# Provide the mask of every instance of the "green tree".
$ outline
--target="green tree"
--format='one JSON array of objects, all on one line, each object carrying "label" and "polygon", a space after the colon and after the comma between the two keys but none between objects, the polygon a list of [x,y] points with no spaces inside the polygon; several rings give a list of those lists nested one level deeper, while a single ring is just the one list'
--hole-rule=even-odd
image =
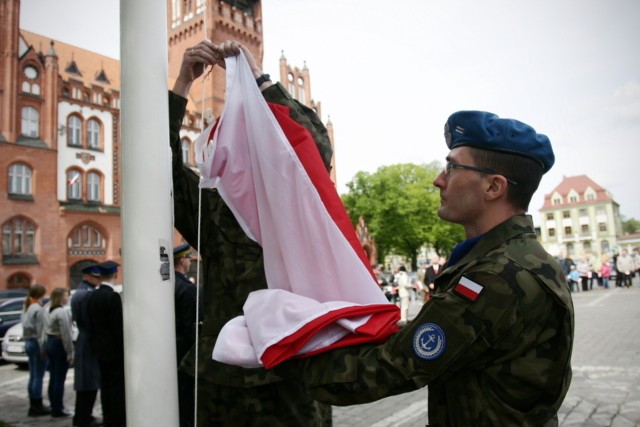
[{"label": "green tree", "polygon": [[640,221],[637,220],[633,218],[629,218],[631,219],[623,219],[622,223],[623,233],[626,234],[630,234],[639,233],[640,231]]},{"label": "green tree", "polygon": [[411,267],[414,271],[417,267],[417,258],[420,248],[426,244],[433,246],[439,254],[448,255],[456,243],[464,239],[462,227],[441,221],[437,215],[439,204],[439,190],[433,186],[433,181],[443,168],[437,161],[426,165],[400,164],[380,167],[375,173],[358,172],[347,185],[349,192],[341,197],[353,223],[362,215],[366,220],[370,233],[374,236],[378,249],[379,260],[392,252],[406,257],[411,260]]}]

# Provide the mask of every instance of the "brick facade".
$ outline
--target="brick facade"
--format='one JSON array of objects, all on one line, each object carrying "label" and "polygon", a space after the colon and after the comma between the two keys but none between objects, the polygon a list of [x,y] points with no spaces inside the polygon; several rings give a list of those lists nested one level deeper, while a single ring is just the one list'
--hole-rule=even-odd
[{"label": "brick facade", "polygon": [[[7,0],[0,3],[0,111],[0,225],[3,235],[0,289],[41,283],[50,290],[58,286],[75,288],[79,280],[81,268],[88,263],[112,259],[122,264],[120,212],[121,188],[121,154],[119,105],[120,93],[119,61],[70,45],[19,28],[20,0]],[[262,7],[260,0],[206,0],[187,1],[167,0],[168,10],[169,87],[178,75],[183,52],[206,37],[217,43],[234,38],[249,47],[260,64],[263,58]],[[202,111],[207,122],[221,113],[224,101],[223,70],[216,69],[206,78],[194,82],[189,99],[188,111],[181,136],[189,148],[189,162],[193,164],[193,142],[200,132]],[[307,87],[305,104],[315,107]],[[173,243],[178,244],[183,240],[176,232]],[[188,3],[194,10],[181,10]],[[122,271],[119,276],[120,282],[126,272]],[[332,125],[328,125],[332,140]]]}]

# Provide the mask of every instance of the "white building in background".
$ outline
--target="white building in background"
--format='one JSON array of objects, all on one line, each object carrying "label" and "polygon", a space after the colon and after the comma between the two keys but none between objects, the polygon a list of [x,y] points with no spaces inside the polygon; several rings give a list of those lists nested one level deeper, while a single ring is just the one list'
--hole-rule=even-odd
[{"label": "white building in background", "polygon": [[569,177],[564,177],[561,183],[550,193],[546,195],[543,206],[540,210],[541,219],[540,236],[543,245],[552,255],[562,255],[573,258],[582,254],[590,254],[598,256],[619,251],[619,239],[622,235],[622,223],[618,204],[609,192],[585,175]]}]

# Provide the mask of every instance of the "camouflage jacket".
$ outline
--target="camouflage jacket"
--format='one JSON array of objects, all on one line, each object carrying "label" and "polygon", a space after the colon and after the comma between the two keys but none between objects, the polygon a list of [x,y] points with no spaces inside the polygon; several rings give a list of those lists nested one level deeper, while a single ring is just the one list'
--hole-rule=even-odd
[{"label": "camouflage jacket", "polygon": [[[198,357],[199,393],[206,396],[208,387],[218,387],[214,394],[223,398],[216,402],[206,402],[211,408],[210,413],[223,413],[237,425],[245,425],[240,419],[258,413],[259,419],[252,418],[251,425],[331,425],[331,413],[329,405],[319,405],[299,390],[299,384],[284,380],[273,372],[262,369],[246,369],[220,363],[211,359],[212,350],[220,330],[227,321],[242,314],[242,308],[250,292],[267,287],[264,270],[262,249],[258,244],[248,238],[216,190],[208,189],[202,192],[202,211],[200,252],[203,270],[202,309],[203,324],[199,337]],[[186,108],[187,100],[169,91],[170,119],[170,138],[173,162],[174,220],[176,228],[193,247],[197,249],[199,176],[187,165],[183,165],[179,133]],[[310,132],[320,151],[328,169],[333,151],[326,129],[313,111],[294,100],[278,83],[263,91],[264,98],[269,102],[288,106],[291,117]],[[195,346],[183,361],[182,369],[193,374]],[[272,394],[288,395],[286,406],[266,402]],[[202,422],[219,422],[220,418],[205,420],[199,415]],[[260,387],[268,384],[276,384],[278,388]],[[254,390],[250,392],[242,392],[248,387]]]},{"label": "camouflage jacket", "polygon": [[488,232],[459,262],[446,268],[435,281],[437,291],[423,307],[417,317],[383,344],[359,346],[336,350],[298,362],[289,362],[276,371],[283,375],[301,378],[310,395],[321,401],[338,405],[347,405],[367,402],[429,385],[429,426],[557,426],[557,412],[568,390],[571,378],[570,362],[574,328],[573,305],[562,270],[555,260],[547,254],[537,240],[530,217],[517,215]]}]

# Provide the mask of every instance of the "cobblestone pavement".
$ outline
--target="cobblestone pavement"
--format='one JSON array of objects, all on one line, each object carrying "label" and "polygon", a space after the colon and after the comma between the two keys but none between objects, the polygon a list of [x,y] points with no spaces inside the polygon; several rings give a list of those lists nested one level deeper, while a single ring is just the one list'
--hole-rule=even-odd
[{"label": "cobblestone pavement", "polygon": [[[640,324],[640,286],[636,277],[633,288],[598,289],[573,294],[576,316],[576,330],[572,362],[573,366],[573,379],[569,392],[559,413],[560,425],[564,427],[640,427],[640,334],[637,329]],[[343,407],[334,407],[334,427],[424,427],[427,422],[427,387],[413,392],[387,398],[373,403]],[[71,427],[71,419],[55,419],[48,417],[30,418],[26,416],[28,405],[26,390],[27,370],[20,370],[9,364],[0,364],[0,419],[13,427],[36,426],[61,427]],[[66,381],[65,404],[68,409],[73,409],[74,396],[73,387],[73,370],[70,370]],[[415,316],[421,306],[416,303],[411,305],[411,315]],[[100,407],[98,403],[93,415],[101,416]]]}]

